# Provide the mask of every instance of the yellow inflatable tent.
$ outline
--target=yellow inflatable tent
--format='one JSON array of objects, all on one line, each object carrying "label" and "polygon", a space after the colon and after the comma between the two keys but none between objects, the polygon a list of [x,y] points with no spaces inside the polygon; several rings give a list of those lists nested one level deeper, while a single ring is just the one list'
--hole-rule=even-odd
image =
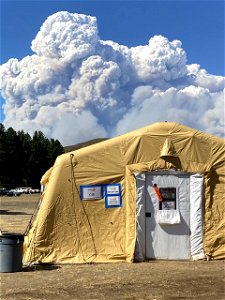
[{"label": "yellow inflatable tent", "polygon": [[225,175],[225,144],[223,139],[216,137],[176,123],[165,122],[154,124],[109,140],[59,156],[56,160],[54,166],[43,175],[42,182],[45,186],[45,190],[42,195],[40,208],[32,227],[25,238],[25,246],[24,260],[28,263],[77,263],[133,261],[142,261],[148,259],[225,259],[225,220],[224,213],[225,195],[224,191]]}]

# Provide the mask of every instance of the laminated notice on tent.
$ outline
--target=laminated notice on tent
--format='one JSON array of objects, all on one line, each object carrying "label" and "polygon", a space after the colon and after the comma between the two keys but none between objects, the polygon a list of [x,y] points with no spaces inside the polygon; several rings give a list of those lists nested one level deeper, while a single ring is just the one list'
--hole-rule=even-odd
[{"label": "laminated notice on tent", "polygon": [[181,213],[177,210],[159,210],[157,213],[157,217],[156,219],[158,224],[166,225],[173,224],[177,224],[181,223],[180,214]]},{"label": "laminated notice on tent", "polygon": [[103,185],[83,185],[81,186],[80,187],[80,194],[81,200],[91,200],[102,199],[104,197],[103,194]]},{"label": "laminated notice on tent", "polygon": [[106,208],[117,207],[122,207],[122,202],[121,189],[121,185],[119,184],[110,184],[105,186],[105,206]]},{"label": "laminated notice on tent", "polygon": [[121,196],[117,195],[111,195],[113,196],[109,195],[111,196],[106,196],[106,208],[115,207],[121,207],[122,205]]}]

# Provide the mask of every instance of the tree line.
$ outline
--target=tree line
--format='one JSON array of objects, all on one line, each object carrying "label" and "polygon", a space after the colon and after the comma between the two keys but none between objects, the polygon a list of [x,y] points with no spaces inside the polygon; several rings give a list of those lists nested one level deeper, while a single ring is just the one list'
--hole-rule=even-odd
[{"label": "tree line", "polygon": [[33,188],[40,188],[40,180],[42,176],[54,163],[56,157],[64,152],[64,148],[58,140],[51,139],[47,139],[41,131],[35,131],[33,137],[23,131],[16,131],[11,127],[6,130],[4,126],[0,122],[0,188],[4,187],[7,189],[23,186],[29,186]]}]

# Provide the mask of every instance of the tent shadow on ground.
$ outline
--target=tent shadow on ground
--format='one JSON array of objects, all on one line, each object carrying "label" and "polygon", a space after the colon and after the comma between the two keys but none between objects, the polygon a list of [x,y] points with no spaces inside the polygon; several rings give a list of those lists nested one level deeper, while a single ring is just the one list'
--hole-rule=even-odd
[{"label": "tent shadow on ground", "polygon": [[22,272],[26,272],[43,271],[49,271],[56,270],[62,267],[56,265],[44,263],[40,264],[38,264],[25,266],[23,267]]},{"label": "tent shadow on ground", "polygon": [[0,210],[0,215],[33,215],[25,212],[15,212],[7,210]]}]

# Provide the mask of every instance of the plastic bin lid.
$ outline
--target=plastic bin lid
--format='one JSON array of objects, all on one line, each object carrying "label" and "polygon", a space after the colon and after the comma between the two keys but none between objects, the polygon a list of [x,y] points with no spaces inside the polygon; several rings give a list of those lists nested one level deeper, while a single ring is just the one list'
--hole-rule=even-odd
[{"label": "plastic bin lid", "polygon": [[17,240],[19,239],[20,241],[24,241],[24,235],[20,233],[8,233],[0,235],[0,239],[6,239],[13,240]]}]

